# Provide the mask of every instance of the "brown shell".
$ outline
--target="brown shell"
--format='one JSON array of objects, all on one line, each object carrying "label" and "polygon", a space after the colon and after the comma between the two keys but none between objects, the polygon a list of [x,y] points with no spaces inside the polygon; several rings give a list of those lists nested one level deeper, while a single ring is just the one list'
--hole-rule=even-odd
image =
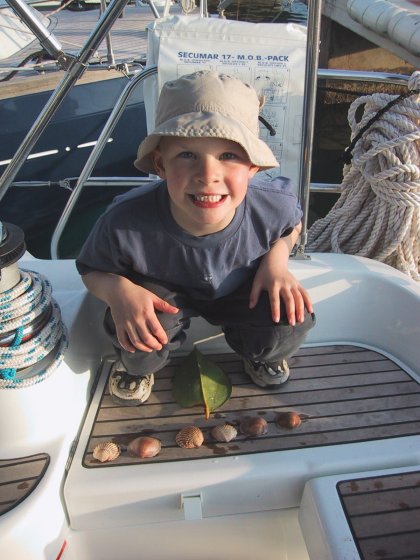
[{"label": "brown shell", "polygon": [[276,424],[280,427],[289,429],[293,429],[299,427],[302,421],[300,415],[293,411],[289,411],[287,412],[279,412],[276,419]]},{"label": "brown shell", "polygon": [[201,446],[204,441],[204,437],[203,433],[199,427],[195,426],[188,426],[183,428],[177,433],[176,438],[176,442],[180,447],[185,448],[197,448]]},{"label": "brown shell", "polygon": [[119,457],[121,451],[119,446],[113,442],[108,441],[106,442],[102,442],[95,446],[93,453],[94,458],[102,463],[112,461]]},{"label": "brown shell", "polygon": [[232,424],[228,423],[224,423],[214,426],[211,430],[211,434],[214,439],[219,442],[228,442],[234,439],[237,435],[237,429]]},{"label": "brown shell", "polygon": [[133,457],[146,458],[150,458],[158,455],[161,449],[161,442],[156,438],[151,437],[147,436],[142,436],[136,438],[130,442],[127,448],[128,454]]},{"label": "brown shell", "polygon": [[267,422],[264,418],[260,417],[249,417],[251,418],[246,418],[241,421],[240,426],[240,430],[242,434],[253,437],[257,437],[266,434],[268,430],[268,426]]}]

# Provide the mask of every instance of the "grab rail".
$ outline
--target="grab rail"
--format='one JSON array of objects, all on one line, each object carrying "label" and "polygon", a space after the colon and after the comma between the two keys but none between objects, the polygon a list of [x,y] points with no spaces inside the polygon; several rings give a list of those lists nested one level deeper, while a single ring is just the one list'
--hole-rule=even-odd
[{"label": "grab rail", "polygon": [[307,238],[309,203],[309,186],[312,160],[315,114],[316,94],[321,22],[321,12],[322,2],[318,0],[309,3],[308,16],[306,50],[306,56],[303,117],[302,126],[302,142],[301,147],[298,192],[299,201],[303,210],[301,231],[297,253],[298,256],[303,256]]},{"label": "grab rail", "polygon": [[52,259],[58,259],[58,244],[62,233],[66,225],[71,212],[77,201],[84,184],[90,175],[102,151],[111,135],[114,128],[128,101],[131,92],[143,81],[149,77],[157,73],[157,66],[151,66],[146,68],[132,78],[125,87],[111,113],[87,161],[69,198],[53,233],[50,246]]}]

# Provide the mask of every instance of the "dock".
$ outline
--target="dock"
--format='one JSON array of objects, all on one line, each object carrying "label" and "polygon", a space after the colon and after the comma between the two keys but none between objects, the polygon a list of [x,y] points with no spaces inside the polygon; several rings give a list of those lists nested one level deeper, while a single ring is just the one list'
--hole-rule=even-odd
[{"label": "dock", "polygon": [[[110,40],[115,61],[118,64],[135,61],[139,63],[145,61],[147,49],[147,35],[146,26],[156,18],[148,5],[130,4],[125,7],[122,14],[115,23],[110,34]],[[77,55],[81,48],[97,24],[101,14],[99,8],[80,12],[52,9],[48,10],[42,9],[42,14],[51,21],[49,29],[60,42],[66,54]],[[57,65],[45,60],[44,69],[37,70],[21,71],[10,80],[0,82],[0,99],[54,89],[64,76],[64,70],[57,69]],[[120,77],[123,75],[109,59],[105,38],[91,60],[91,65],[79,80],[77,84]],[[42,50],[38,40],[34,40],[31,44],[20,51],[12,57],[0,61],[0,80],[5,78],[11,70],[32,54]],[[183,12],[177,5],[171,8],[171,14]],[[159,6],[158,10],[162,12],[163,8]]]}]

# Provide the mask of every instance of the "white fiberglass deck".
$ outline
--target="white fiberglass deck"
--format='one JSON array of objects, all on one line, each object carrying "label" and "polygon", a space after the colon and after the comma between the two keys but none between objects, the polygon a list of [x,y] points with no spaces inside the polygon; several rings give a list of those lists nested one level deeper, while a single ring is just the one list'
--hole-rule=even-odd
[{"label": "white fiberglass deck", "polygon": [[[298,522],[304,488],[311,480],[333,477],[348,481],[353,472],[375,477],[378,471],[420,467],[418,400],[420,349],[420,287],[402,274],[371,260],[339,255],[312,255],[311,261],[291,261],[291,269],[310,292],[318,320],[301,352],[291,361],[292,376],[282,389],[265,396],[244,377],[236,356],[229,351],[222,337],[200,345],[200,350],[227,365],[235,387],[232,398],[216,413],[237,416],[259,411],[272,420],[275,409],[292,409],[308,417],[298,429],[281,436],[272,423],[266,438],[256,442],[239,437],[234,451],[209,441],[199,452],[203,456],[173,461],[164,454],[181,452],[171,443],[176,425],[185,422],[185,412],[170,405],[170,371],[158,383],[149,408],[157,418],[165,405],[173,427],[161,436],[165,443],[160,462],[129,463],[122,455],[121,463],[104,467],[91,464],[91,438],[130,436],[146,428],[132,409],[112,415],[106,388],[111,348],[102,331],[103,306],[87,294],[71,261],[28,261],[21,266],[48,275],[70,334],[70,345],[61,369],[48,380],[28,390],[0,393],[2,461],[45,454],[51,458],[47,470],[31,495],[0,517],[0,556],[17,560],[56,560],[65,540],[67,544],[61,560],[93,560],[138,559],[140,542],[142,557],[153,560],[171,557],[176,560],[256,559],[263,546],[265,560],[308,560],[309,556]],[[216,332],[200,322],[193,325],[183,351],[190,352],[192,341],[203,340]],[[89,398],[89,388],[102,361],[104,360],[91,403],[83,419],[83,410]],[[321,501],[335,520],[337,512],[333,498]],[[195,410],[186,411],[205,427],[207,423]],[[67,473],[69,449],[75,450]],[[323,552],[310,560],[327,560]],[[77,446],[71,446],[81,427]],[[276,448],[270,451],[270,442],[276,441]]]}]

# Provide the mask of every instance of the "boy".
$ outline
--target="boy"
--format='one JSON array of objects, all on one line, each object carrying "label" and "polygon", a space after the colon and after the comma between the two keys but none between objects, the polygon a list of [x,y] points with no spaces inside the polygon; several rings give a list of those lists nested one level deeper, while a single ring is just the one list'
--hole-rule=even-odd
[{"label": "boy", "polygon": [[254,89],[236,78],[210,71],[200,71],[165,84],[159,98],[155,130],[140,144],[135,164],[140,170],[157,174],[162,180],[151,186],[138,188],[118,198],[98,222],[85,244],[76,264],[87,288],[108,306],[104,322],[105,330],[111,338],[119,357],[110,374],[109,389],[115,403],[138,406],[149,398],[154,381],[154,374],[166,364],[170,353],[182,345],[191,317],[200,315],[212,324],[221,325],[229,345],[243,358],[245,370],[257,385],[274,387],[286,381],[289,374],[286,359],[298,349],[315,320],[309,295],[287,269],[289,255],[299,235],[301,211],[286,179],[278,178],[269,182],[251,180],[259,170],[279,166],[268,145],[259,139],[258,121],[260,102]]}]

